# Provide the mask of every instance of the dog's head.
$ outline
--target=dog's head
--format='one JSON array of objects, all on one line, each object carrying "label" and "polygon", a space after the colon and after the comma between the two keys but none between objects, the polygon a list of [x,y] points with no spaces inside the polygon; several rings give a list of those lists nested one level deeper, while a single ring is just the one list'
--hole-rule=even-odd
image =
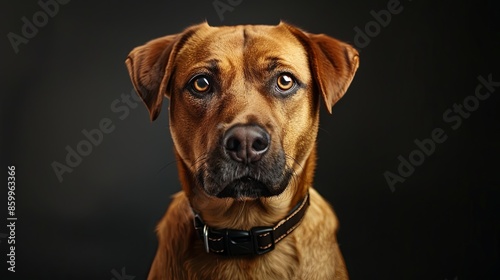
[{"label": "dog's head", "polygon": [[330,112],[333,105],[344,95],[358,67],[358,53],[353,47],[327,36],[306,33],[284,22],[276,26],[239,26],[211,27],[205,23],[187,29],[181,33],[156,39],[136,48],[129,54],[126,63],[135,88],[148,108],[152,121],[158,117],[164,96],[170,98],[170,129],[179,163],[180,173],[184,189],[190,197],[199,194],[210,199],[227,197],[239,200],[251,200],[288,193],[290,197],[305,193],[312,177],[313,162],[308,158],[313,157],[318,126],[319,104],[322,99]]}]

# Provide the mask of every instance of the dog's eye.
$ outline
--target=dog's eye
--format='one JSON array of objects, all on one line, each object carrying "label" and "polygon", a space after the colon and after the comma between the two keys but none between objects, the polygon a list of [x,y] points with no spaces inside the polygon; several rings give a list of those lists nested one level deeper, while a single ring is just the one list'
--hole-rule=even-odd
[{"label": "dog's eye", "polygon": [[198,76],[193,79],[191,83],[191,86],[194,91],[198,93],[204,93],[209,91],[211,86],[209,80],[206,76]]},{"label": "dog's eye", "polygon": [[292,76],[288,74],[282,74],[278,77],[277,81],[277,85],[281,91],[287,91],[289,90],[294,86],[295,82]]}]

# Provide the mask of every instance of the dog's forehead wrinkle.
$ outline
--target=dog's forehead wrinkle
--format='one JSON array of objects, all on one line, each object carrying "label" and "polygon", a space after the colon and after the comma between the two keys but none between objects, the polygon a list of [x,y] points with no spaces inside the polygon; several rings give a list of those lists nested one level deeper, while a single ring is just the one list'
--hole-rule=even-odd
[{"label": "dog's forehead wrinkle", "polygon": [[271,56],[266,59],[268,63],[267,68],[268,72],[271,72],[275,70],[279,65],[280,58],[275,56]]},{"label": "dog's forehead wrinkle", "polygon": [[245,47],[247,43],[249,38],[248,37],[247,29],[245,27],[243,30],[243,46]]},{"label": "dog's forehead wrinkle", "polygon": [[220,68],[219,63],[220,65],[220,59],[214,58],[212,58],[208,60],[207,59],[206,63],[208,70],[216,75],[220,74]]}]

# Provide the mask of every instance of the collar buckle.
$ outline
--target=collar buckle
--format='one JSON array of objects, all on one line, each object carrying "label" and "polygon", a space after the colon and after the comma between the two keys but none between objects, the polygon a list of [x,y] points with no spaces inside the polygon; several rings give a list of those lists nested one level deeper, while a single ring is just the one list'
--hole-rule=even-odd
[{"label": "collar buckle", "polygon": [[275,247],[274,228],[270,227],[255,227],[251,229],[251,231],[253,238],[253,243],[254,253],[257,255],[261,255],[269,252],[273,250],[274,250]]},{"label": "collar buckle", "polygon": [[210,253],[210,250],[208,240],[208,226],[205,224],[203,227],[203,231],[202,236],[203,234],[203,240],[204,246],[206,253]]},{"label": "collar buckle", "polygon": [[253,245],[252,241],[253,237],[249,231],[238,230],[230,229],[225,229],[225,247],[227,251],[227,255],[232,256],[248,255],[253,253]]}]

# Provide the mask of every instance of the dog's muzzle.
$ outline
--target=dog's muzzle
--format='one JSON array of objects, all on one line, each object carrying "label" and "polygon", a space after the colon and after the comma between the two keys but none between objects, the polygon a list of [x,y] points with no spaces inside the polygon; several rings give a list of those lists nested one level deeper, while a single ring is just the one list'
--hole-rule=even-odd
[{"label": "dog's muzzle", "polygon": [[206,162],[198,171],[197,177],[200,184],[207,194],[221,198],[228,197],[239,199],[246,198],[255,199],[261,197],[268,197],[280,194],[287,187],[293,172],[286,165],[285,154],[282,148],[272,144],[271,136],[263,127],[256,125],[244,125],[240,124],[231,127],[223,134],[218,146],[209,154]]}]

